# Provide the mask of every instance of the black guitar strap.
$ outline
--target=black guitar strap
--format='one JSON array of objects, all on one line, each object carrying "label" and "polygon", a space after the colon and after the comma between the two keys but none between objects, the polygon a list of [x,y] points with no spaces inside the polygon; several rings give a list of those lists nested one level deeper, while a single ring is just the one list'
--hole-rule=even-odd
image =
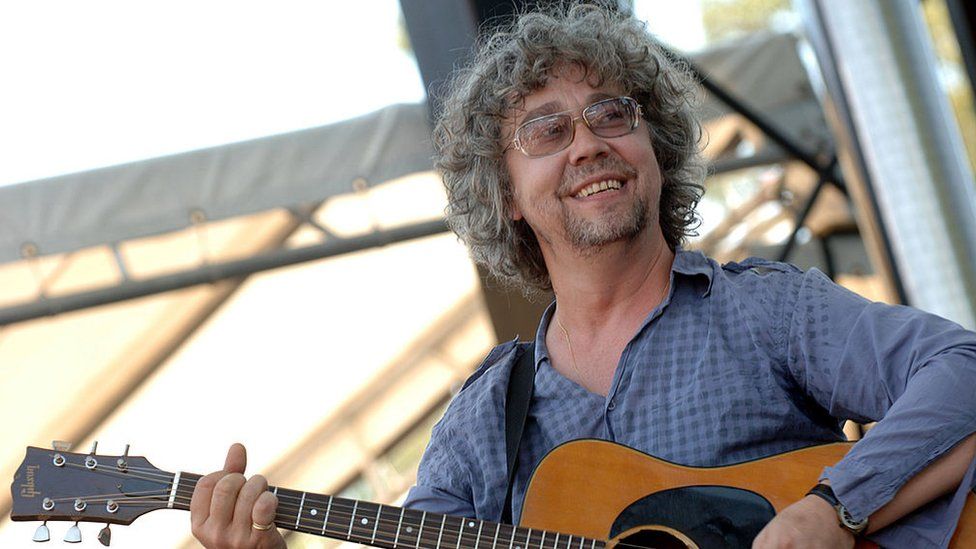
[{"label": "black guitar strap", "polygon": [[535,371],[534,342],[524,348],[518,357],[511,373],[507,389],[505,417],[506,423],[506,442],[508,473],[508,481],[506,497],[502,512],[501,522],[513,524],[512,505],[514,480],[517,463],[517,456],[533,392]]}]

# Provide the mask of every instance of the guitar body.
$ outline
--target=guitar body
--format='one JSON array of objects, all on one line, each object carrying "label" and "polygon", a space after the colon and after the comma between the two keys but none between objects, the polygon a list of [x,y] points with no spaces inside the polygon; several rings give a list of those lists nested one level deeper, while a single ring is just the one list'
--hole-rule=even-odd
[{"label": "guitar body", "polygon": [[[740,464],[710,468],[696,468],[677,465],[611,442],[595,440],[579,440],[560,445],[544,458],[532,476],[525,499],[520,526],[564,532],[609,541],[607,549],[625,540],[630,544],[674,549],[725,547],[750,547],[753,537],[778,511],[803,498],[809,488],[815,485],[823,468],[840,460],[852,446],[846,442],[812,447]],[[976,547],[976,505],[970,495],[951,545],[955,548]],[[859,541],[858,548],[876,547],[872,542]]]}]

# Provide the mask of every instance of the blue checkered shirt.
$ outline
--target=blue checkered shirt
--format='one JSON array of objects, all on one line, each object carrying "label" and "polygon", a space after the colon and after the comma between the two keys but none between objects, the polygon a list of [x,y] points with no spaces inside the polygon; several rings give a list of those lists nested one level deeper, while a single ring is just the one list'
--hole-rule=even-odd
[{"label": "blue checkered shirt", "polygon": [[[572,439],[595,438],[617,442],[666,460],[692,466],[727,465],[821,443],[845,440],[840,426],[846,418],[863,423],[882,420],[841,462],[824,470],[838,496],[856,518],[867,516],[892,498],[899,486],[976,429],[976,335],[949,321],[906,307],[872,303],[836,285],[816,269],[805,273],[789,265],[754,259],[722,266],[698,253],[679,250],[673,263],[670,295],[648,316],[623,351],[607,397],[592,393],[559,374],[550,364],[544,336],[556,304],[551,305],[542,318],[535,340],[535,385],[514,484],[513,515],[518,518],[527,483],[535,467],[549,450]],[[455,398],[434,430],[406,505],[434,512],[499,520],[507,488],[504,401],[517,344],[513,341],[497,346]],[[972,465],[961,488],[871,537],[886,547],[936,547],[946,545],[972,482]]]}]

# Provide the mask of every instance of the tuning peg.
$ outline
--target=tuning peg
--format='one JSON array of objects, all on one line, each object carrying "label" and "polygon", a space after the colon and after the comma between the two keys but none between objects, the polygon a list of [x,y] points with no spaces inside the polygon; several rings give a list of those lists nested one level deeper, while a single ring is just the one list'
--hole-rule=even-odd
[{"label": "tuning peg", "polygon": [[62,541],[69,543],[79,543],[82,541],[82,537],[80,529],[77,521],[74,525],[69,528],[64,537]]},{"label": "tuning peg", "polygon": [[37,528],[32,539],[35,542],[45,542],[50,540],[50,533],[45,520],[44,523]]},{"label": "tuning peg", "polygon": [[111,533],[110,528],[108,523],[104,528],[99,531],[97,538],[100,543],[104,546],[108,547],[110,545],[111,537]]},{"label": "tuning peg", "polygon": [[127,470],[127,459],[130,446],[129,444],[126,444],[124,453],[122,457],[118,458],[117,463],[118,468],[123,471]]},{"label": "tuning peg", "polygon": [[72,446],[70,442],[58,440],[54,440],[52,443],[52,448],[56,451],[63,452],[69,452]]}]

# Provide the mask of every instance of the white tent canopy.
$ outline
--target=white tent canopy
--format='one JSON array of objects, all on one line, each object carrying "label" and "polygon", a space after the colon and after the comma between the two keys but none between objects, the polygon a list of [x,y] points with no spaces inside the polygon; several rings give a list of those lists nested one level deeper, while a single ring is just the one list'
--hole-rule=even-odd
[{"label": "white tent canopy", "polygon": [[195,222],[221,220],[277,208],[319,203],[332,196],[351,192],[357,179],[371,185],[431,168],[431,151],[425,105],[394,105],[374,113],[337,124],[139,162],[4,187],[0,187],[0,263],[19,260],[27,256],[56,254],[184,229]]}]

